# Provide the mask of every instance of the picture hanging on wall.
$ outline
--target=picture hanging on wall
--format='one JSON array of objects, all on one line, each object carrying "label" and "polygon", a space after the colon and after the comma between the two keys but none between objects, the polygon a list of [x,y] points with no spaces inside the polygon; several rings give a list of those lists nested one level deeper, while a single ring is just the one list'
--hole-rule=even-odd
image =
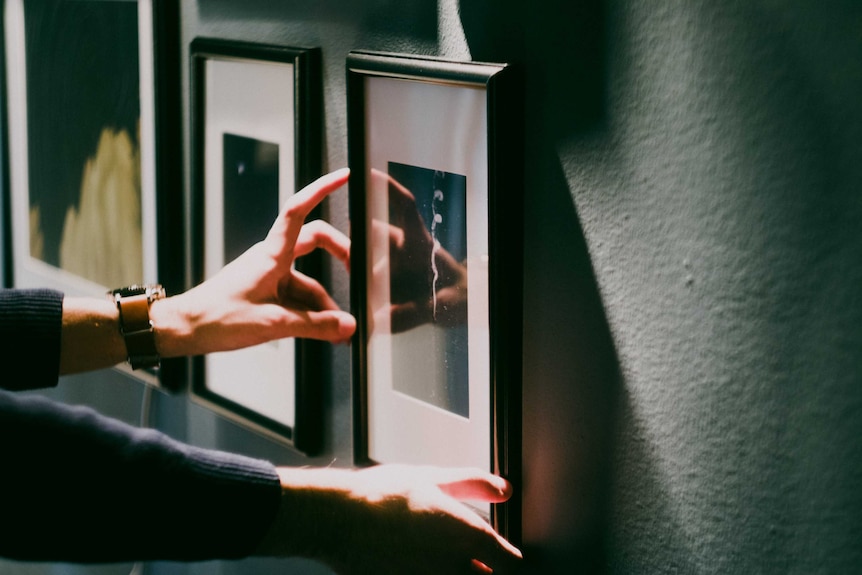
[{"label": "picture hanging on wall", "polygon": [[[353,349],[356,463],[401,463],[484,468],[518,482],[520,424],[521,270],[521,208],[523,204],[520,143],[523,117],[517,68],[505,64],[467,63],[393,54],[353,51],[348,57],[348,128],[350,177],[351,263],[351,301],[358,325]],[[505,537],[518,539],[517,501],[499,505],[475,504]]]},{"label": "picture hanging on wall", "polygon": [[[183,289],[184,253],[177,247],[183,238],[179,71],[175,56],[179,40],[177,0],[4,0],[4,24],[8,187],[11,230],[11,284],[15,287],[45,287],[59,289],[68,295],[105,297],[108,290],[132,284],[162,283],[170,294]],[[166,359],[160,369],[132,371],[124,365],[118,367],[138,379],[173,390],[183,384],[185,362]]]},{"label": "picture hanging on wall", "polygon": [[[191,44],[193,201],[192,214],[193,261],[192,273],[197,283],[210,277],[266,235],[285,200],[321,174],[321,83],[319,50],[199,38]],[[192,394],[195,399],[233,421],[309,455],[318,449],[321,429],[319,376],[321,344],[312,340],[286,339],[239,350],[211,354],[195,359],[192,368]],[[321,258],[313,253],[298,260],[297,269],[313,277],[320,277]]]}]

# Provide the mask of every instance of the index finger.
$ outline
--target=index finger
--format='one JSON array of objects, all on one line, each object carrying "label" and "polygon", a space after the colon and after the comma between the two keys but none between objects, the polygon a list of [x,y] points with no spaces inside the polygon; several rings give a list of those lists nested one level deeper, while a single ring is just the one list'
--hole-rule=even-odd
[{"label": "index finger", "polygon": [[273,233],[281,233],[281,225],[287,224],[283,230],[288,246],[294,245],[304,222],[314,208],[327,196],[344,185],[347,181],[350,173],[349,168],[342,168],[321,177],[306,186],[288,199],[271,231]]}]

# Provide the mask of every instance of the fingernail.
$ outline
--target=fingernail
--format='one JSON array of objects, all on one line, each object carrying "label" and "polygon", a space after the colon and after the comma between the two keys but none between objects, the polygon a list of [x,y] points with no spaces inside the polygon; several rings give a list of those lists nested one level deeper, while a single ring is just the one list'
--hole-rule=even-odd
[{"label": "fingernail", "polygon": [[349,340],[355,332],[356,328],[356,321],[354,317],[349,315],[339,317],[339,333],[343,336],[345,340]]}]

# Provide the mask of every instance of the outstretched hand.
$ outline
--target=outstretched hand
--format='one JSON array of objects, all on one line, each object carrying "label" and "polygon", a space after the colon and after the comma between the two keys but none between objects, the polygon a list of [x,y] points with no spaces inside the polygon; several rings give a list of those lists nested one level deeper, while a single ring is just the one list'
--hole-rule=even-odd
[{"label": "outstretched hand", "polygon": [[342,575],[385,574],[442,574],[509,573],[521,556],[521,552],[495,532],[491,526],[458,500],[503,502],[511,496],[511,486],[505,479],[474,469],[453,469],[424,466],[381,465],[360,470],[279,468],[283,494],[280,513],[258,551],[259,555],[308,557],[322,561]]},{"label": "outstretched hand", "polygon": [[355,329],[355,319],[340,308],[320,283],[296,270],[293,266],[295,259],[321,247],[349,267],[349,238],[322,220],[304,222],[310,213],[322,200],[347,182],[349,169],[342,169],[319,178],[291,197],[285,204],[266,237],[223,268],[213,277],[185,293],[153,303],[151,311],[155,325],[159,326],[159,347],[163,356],[192,355],[236,349],[288,337],[314,338],[334,342],[348,341]]}]

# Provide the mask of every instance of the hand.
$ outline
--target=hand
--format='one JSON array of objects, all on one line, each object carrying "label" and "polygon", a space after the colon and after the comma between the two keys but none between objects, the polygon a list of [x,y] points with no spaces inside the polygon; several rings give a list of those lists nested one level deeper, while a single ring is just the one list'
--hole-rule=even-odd
[{"label": "hand", "polygon": [[394,465],[381,465],[359,470],[328,468],[278,468],[283,494],[279,514],[256,554],[271,556],[300,556],[320,560],[341,574],[445,574],[508,573],[521,557],[521,552],[495,532],[490,525],[458,500],[476,500],[488,502],[503,502],[511,496],[511,485],[502,478],[476,470]]},{"label": "hand", "polygon": [[[378,238],[374,243],[375,247],[389,245],[388,273],[391,278],[390,302],[375,309],[374,318],[376,323],[389,318],[392,333],[404,332],[425,323],[435,323],[444,327],[449,327],[465,323],[467,310],[467,268],[434,240],[417,209],[415,197],[406,187],[386,173],[376,170],[371,170],[375,187],[388,186],[390,222],[372,221],[373,232]],[[384,270],[376,265],[374,283],[390,282],[389,278],[382,276]],[[432,255],[436,271],[437,279],[432,268]]]},{"label": "hand", "polygon": [[312,209],[331,193],[346,183],[350,171],[342,169],[322,177],[307,186],[288,200],[264,240],[254,245],[208,280],[185,293],[154,302],[151,309],[151,316],[157,328],[157,346],[164,357],[201,354],[236,349],[288,337],[305,337],[337,342],[347,341],[355,330],[355,320],[350,314],[341,310],[324,288],[315,280],[293,269],[294,260],[321,247],[348,266],[349,262],[349,238],[324,221],[305,222]]}]

